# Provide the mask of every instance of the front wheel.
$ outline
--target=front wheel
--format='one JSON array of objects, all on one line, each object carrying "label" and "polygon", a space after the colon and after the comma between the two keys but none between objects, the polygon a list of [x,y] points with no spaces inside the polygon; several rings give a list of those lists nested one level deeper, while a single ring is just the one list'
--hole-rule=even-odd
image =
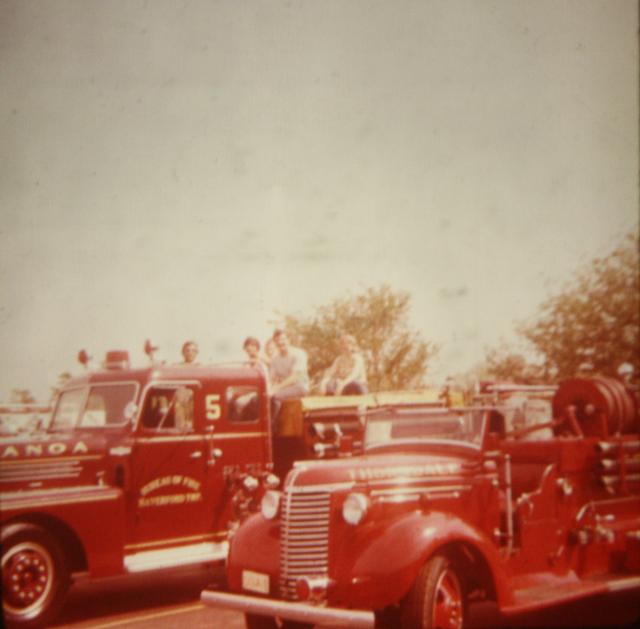
[{"label": "front wheel", "polygon": [[251,614],[245,614],[245,621],[247,629],[312,629],[313,625],[306,623],[299,622],[288,620],[282,620],[271,617]]},{"label": "front wheel", "polygon": [[2,574],[3,608],[4,619],[8,626],[26,628],[39,627],[49,623],[60,609],[69,586],[69,574],[61,551],[55,539],[40,527],[25,524],[9,526],[2,533]]},{"label": "front wheel", "polygon": [[420,572],[411,590],[402,605],[402,629],[462,629],[465,621],[465,596],[462,580],[456,567],[445,555],[436,555],[427,562]]}]

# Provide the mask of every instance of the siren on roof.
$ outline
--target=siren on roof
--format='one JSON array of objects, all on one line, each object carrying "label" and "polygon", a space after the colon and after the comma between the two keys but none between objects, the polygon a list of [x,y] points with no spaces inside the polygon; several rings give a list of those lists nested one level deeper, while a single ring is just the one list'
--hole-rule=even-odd
[{"label": "siren on roof", "polygon": [[104,364],[105,368],[110,370],[125,369],[129,368],[130,363],[129,360],[129,353],[124,350],[113,350],[107,352]]},{"label": "siren on roof", "polygon": [[88,364],[91,359],[91,357],[86,350],[83,349],[78,352],[77,358],[79,363],[83,365],[86,369],[88,365]]}]

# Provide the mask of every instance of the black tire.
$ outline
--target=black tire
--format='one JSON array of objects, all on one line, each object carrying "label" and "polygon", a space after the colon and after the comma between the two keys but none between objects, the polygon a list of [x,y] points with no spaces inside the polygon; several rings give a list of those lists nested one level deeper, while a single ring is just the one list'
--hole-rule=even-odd
[{"label": "black tire", "polygon": [[401,625],[403,629],[463,629],[466,619],[466,600],[463,581],[457,568],[445,555],[440,554],[432,557],[421,570],[412,588],[402,604],[401,611]]},{"label": "black tire", "polygon": [[60,610],[70,584],[69,571],[59,545],[54,537],[38,526],[27,524],[10,525],[2,531],[1,545],[2,549],[2,570],[3,614],[6,625],[10,627],[31,628],[49,624]]},{"label": "black tire", "polygon": [[289,620],[282,620],[272,617],[249,614],[245,614],[245,621],[247,629],[312,629],[313,625]]}]

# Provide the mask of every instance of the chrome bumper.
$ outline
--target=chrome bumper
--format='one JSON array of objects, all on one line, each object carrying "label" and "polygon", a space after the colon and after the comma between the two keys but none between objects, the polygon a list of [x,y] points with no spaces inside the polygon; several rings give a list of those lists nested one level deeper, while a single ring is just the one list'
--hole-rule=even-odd
[{"label": "chrome bumper", "polygon": [[372,611],[355,610],[335,608],[319,607],[309,604],[235,594],[204,590],[201,595],[202,602],[209,605],[231,609],[246,613],[274,617],[313,624],[320,624],[334,622],[348,624],[349,628],[372,629],[375,623],[375,617]]}]

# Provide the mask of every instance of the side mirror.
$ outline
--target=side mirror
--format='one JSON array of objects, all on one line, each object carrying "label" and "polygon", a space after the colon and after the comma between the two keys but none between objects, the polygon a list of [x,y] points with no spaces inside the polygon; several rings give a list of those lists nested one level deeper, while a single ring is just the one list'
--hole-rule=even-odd
[{"label": "side mirror", "polygon": [[83,367],[87,368],[88,364],[91,359],[91,357],[86,350],[83,349],[78,352],[77,359],[79,363],[83,365]]}]

